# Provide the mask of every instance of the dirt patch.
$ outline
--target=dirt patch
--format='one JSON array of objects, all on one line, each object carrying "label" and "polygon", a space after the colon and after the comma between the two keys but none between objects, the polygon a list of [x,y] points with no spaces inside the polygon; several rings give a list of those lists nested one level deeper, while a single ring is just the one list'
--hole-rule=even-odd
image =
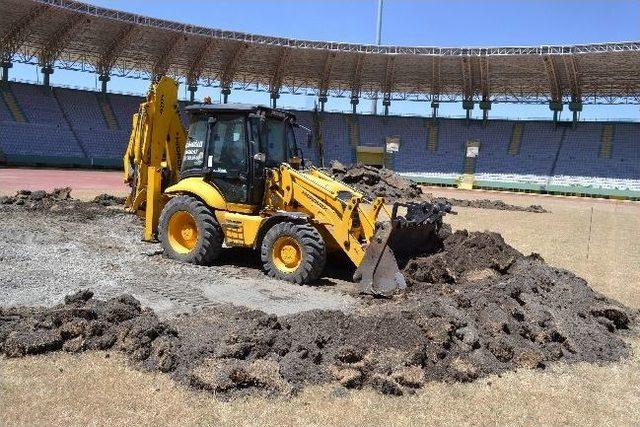
[{"label": "dirt patch", "polygon": [[44,209],[49,208],[54,205],[73,200],[71,197],[71,188],[67,187],[63,188],[56,188],[50,193],[43,190],[32,191],[28,190],[19,190],[15,196],[4,196],[0,197],[0,204],[9,205],[23,206],[29,209]]},{"label": "dirt patch", "polygon": [[362,310],[349,314],[338,311],[316,310],[280,317],[233,306],[223,305],[163,322],[150,310],[142,309],[138,301],[127,295],[100,302],[86,291],[67,297],[64,304],[51,308],[12,308],[0,310],[0,352],[10,357],[61,350],[75,352],[90,349],[116,349],[124,352],[137,367],[165,372],[184,385],[211,391],[223,399],[248,394],[291,395],[309,384],[337,382],[346,388],[370,387],[389,395],[409,394],[429,381],[471,381],[487,375],[521,368],[544,369],[550,362],[615,362],[630,353],[623,334],[632,328],[638,313],[593,291],[586,282],[567,271],[551,268],[538,255],[524,256],[506,244],[500,235],[493,233],[452,232],[443,227],[439,251],[410,261],[403,271],[410,285],[407,293],[388,300],[371,299]]},{"label": "dirt patch", "polygon": [[92,201],[92,203],[99,204],[103,206],[123,206],[127,197],[121,197],[115,196],[108,194],[103,193],[95,197]]},{"label": "dirt patch", "polygon": [[451,198],[437,197],[423,191],[419,185],[387,169],[370,166],[359,163],[348,167],[337,161],[332,161],[329,170],[332,175],[369,197],[384,197],[388,202],[426,200],[432,202],[448,203],[452,206],[514,211],[541,213],[549,212],[539,205],[521,206],[508,204],[500,200],[479,199],[475,200],[467,200]]},{"label": "dirt patch", "polygon": [[441,197],[435,198],[429,195],[427,197],[436,201],[448,201],[452,206],[461,207],[468,207],[482,209],[489,209],[511,211],[539,213],[547,213],[550,212],[540,205],[521,206],[505,203],[504,201],[500,200],[480,199],[470,200],[451,198],[445,198]]},{"label": "dirt patch", "polygon": [[45,211],[54,214],[64,214],[77,219],[92,219],[98,216],[115,213],[119,211],[115,209],[104,209],[104,207],[120,205],[124,203],[124,199],[119,204],[120,198],[104,194],[97,197],[90,202],[87,202],[76,199],[71,196],[71,188],[66,187],[64,188],[56,188],[51,192],[47,192],[43,190],[32,191],[28,190],[20,190],[13,196],[0,196],[0,209],[11,209],[20,208],[33,211]]}]

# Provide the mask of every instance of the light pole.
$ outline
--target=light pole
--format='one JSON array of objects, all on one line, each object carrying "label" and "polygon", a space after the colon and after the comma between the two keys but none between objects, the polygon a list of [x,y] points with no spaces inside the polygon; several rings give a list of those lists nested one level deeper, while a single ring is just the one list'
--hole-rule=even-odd
[{"label": "light pole", "polygon": [[[382,28],[383,6],[384,0],[378,0],[377,17],[376,41],[376,45],[380,46],[382,37]],[[372,112],[374,115],[377,114],[377,92],[372,101]]]}]

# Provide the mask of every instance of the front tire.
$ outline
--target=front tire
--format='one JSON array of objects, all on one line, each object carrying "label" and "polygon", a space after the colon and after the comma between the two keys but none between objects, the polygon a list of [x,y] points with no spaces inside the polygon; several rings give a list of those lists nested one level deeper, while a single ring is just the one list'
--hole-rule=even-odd
[{"label": "front tire", "polygon": [[183,262],[201,265],[209,265],[220,256],[222,250],[223,234],[211,210],[202,201],[190,196],[183,195],[172,198],[165,206],[159,218],[158,235],[166,256]]},{"label": "front tire", "polygon": [[261,257],[265,271],[271,277],[300,284],[313,282],[319,278],[323,271],[326,263],[326,249],[324,240],[318,231],[312,226],[308,224],[298,224],[290,222],[283,222],[275,225],[265,234],[261,247]]}]

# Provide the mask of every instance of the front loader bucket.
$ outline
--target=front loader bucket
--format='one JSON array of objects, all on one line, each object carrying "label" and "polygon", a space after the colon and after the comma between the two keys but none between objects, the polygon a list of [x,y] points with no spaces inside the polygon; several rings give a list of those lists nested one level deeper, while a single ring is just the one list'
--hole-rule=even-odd
[{"label": "front loader bucket", "polygon": [[[377,222],[376,231],[367,248],[362,262],[356,271],[353,279],[359,282],[359,292],[381,296],[392,296],[396,291],[406,289],[406,283],[398,265],[398,258],[403,260],[430,251],[437,245],[436,234],[442,223],[442,217],[452,209],[448,203],[418,203],[394,204],[390,221]],[[407,207],[407,213],[403,216],[398,215],[399,206]]]}]

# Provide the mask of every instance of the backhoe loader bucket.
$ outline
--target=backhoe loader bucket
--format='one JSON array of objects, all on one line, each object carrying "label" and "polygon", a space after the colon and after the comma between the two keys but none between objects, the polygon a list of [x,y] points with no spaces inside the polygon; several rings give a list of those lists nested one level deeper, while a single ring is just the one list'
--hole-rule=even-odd
[{"label": "backhoe loader bucket", "polygon": [[[359,283],[359,289],[361,293],[383,296],[390,296],[398,290],[406,289],[406,283],[398,265],[398,258],[404,260],[417,255],[428,252],[437,245],[436,236],[438,230],[442,224],[442,217],[452,209],[448,203],[426,203],[394,203],[391,220],[378,222],[376,226],[376,231],[367,248],[362,262],[356,271],[353,279]],[[398,207],[405,207],[407,211],[404,216],[398,214]]]}]

